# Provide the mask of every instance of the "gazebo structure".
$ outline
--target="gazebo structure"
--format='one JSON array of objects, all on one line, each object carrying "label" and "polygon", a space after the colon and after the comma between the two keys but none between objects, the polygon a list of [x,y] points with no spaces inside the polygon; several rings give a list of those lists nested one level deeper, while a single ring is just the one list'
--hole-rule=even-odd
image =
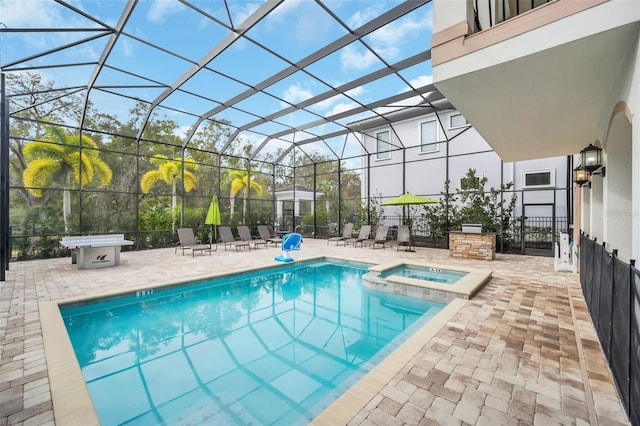
[{"label": "gazebo structure", "polygon": [[[274,192],[276,203],[276,224],[279,230],[287,231],[292,230],[296,224],[294,219],[300,215],[300,201],[310,201],[310,212],[315,211],[315,204],[316,198],[324,194],[321,192],[315,192],[311,189],[300,185],[282,187]],[[293,204],[293,209],[286,209],[286,203],[289,202]]]}]

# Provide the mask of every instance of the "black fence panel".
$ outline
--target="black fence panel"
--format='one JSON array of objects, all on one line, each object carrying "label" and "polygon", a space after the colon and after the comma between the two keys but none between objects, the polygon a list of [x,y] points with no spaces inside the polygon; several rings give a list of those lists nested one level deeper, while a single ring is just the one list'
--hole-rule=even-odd
[{"label": "black fence panel", "polygon": [[581,285],[590,314],[609,364],[622,402],[632,425],[640,426],[640,272],[635,268],[633,260],[629,266],[618,258],[615,249],[613,255],[606,251],[604,246],[597,244],[582,233],[580,243],[580,263]]},{"label": "black fence panel", "polygon": [[606,356],[609,360],[610,354],[611,320],[613,307],[612,305],[613,291],[616,283],[614,283],[614,257],[602,249],[600,279],[600,295],[598,303],[598,313],[597,332]]},{"label": "black fence panel", "polygon": [[580,249],[581,253],[580,260],[581,258],[581,279],[583,292],[587,306],[591,306],[591,299],[593,278],[593,250],[595,243],[591,240],[585,237]]},{"label": "black fence panel", "polygon": [[580,241],[578,254],[579,266],[580,281],[582,289],[583,295],[587,295],[586,288],[586,279],[585,281],[586,273],[586,262],[581,261],[585,255],[586,256],[587,252],[590,252],[590,248],[588,247],[589,241],[585,234],[581,232],[580,237]]},{"label": "black fence panel", "polygon": [[640,425],[640,271],[631,266],[630,271],[632,276],[630,281],[631,285],[632,295],[630,306],[631,312],[631,343],[630,357],[629,368],[630,394],[629,396],[630,406],[629,414],[632,425]]},{"label": "black fence panel", "polygon": [[599,322],[599,305],[601,285],[600,278],[603,258],[606,254],[604,249],[601,245],[597,244],[593,248],[593,257],[592,262],[593,268],[591,276],[592,285],[591,288],[591,304],[589,308],[593,323],[597,326]]},{"label": "black fence panel", "polygon": [[608,358],[614,376],[624,405],[628,408],[629,400],[629,365],[630,321],[631,315],[629,302],[631,299],[629,266],[623,262],[616,258],[614,262],[614,272],[615,280],[613,298],[613,305],[615,308],[613,311],[611,337],[611,345],[612,349]]}]

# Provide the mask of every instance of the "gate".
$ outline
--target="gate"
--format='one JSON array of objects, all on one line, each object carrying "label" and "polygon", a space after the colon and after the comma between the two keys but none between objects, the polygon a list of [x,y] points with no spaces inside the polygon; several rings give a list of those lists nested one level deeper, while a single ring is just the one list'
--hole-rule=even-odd
[{"label": "gate", "polygon": [[522,254],[528,255],[547,256],[552,257],[554,254],[554,237],[556,234],[555,204],[523,204],[523,215],[521,219],[521,244]]}]

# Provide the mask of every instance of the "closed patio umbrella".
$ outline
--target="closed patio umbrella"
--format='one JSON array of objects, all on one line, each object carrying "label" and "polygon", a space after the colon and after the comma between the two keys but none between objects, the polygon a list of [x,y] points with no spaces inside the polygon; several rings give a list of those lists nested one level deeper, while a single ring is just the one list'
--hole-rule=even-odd
[{"label": "closed patio umbrella", "polygon": [[[408,193],[407,193],[384,202],[380,204],[383,206],[404,206],[417,205],[437,203],[437,200],[428,197],[424,197]],[[411,221],[409,221],[409,248],[404,251],[412,252],[414,251],[412,247],[411,228]]]},{"label": "closed patio umbrella", "polygon": [[[221,220],[218,199],[216,194],[214,194],[211,201],[205,221],[205,224],[211,225],[212,231],[210,239],[210,243],[213,244],[214,236],[214,226],[217,226],[221,224]],[[217,241],[217,234],[215,238]]]}]

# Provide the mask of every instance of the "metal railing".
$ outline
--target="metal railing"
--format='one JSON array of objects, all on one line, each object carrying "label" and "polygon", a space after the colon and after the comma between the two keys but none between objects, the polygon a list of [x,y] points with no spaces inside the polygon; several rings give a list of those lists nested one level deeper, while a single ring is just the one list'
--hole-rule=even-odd
[{"label": "metal railing", "polygon": [[548,3],[554,0],[474,0],[474,5],[475,33],[494,26],[499,23],[517,16]]},{"label": "metal railing", "polygon": [[640,271],[636,268],[633,259],[628,265],[617,257],[617,250],[607,251],[604,243],[599,245],[595,239],[591,240],[583,233],[580,240],[580,278],[583,294],[602,347],[612,372],[623,404],[632,425],[640,425],[640,275]]}]

